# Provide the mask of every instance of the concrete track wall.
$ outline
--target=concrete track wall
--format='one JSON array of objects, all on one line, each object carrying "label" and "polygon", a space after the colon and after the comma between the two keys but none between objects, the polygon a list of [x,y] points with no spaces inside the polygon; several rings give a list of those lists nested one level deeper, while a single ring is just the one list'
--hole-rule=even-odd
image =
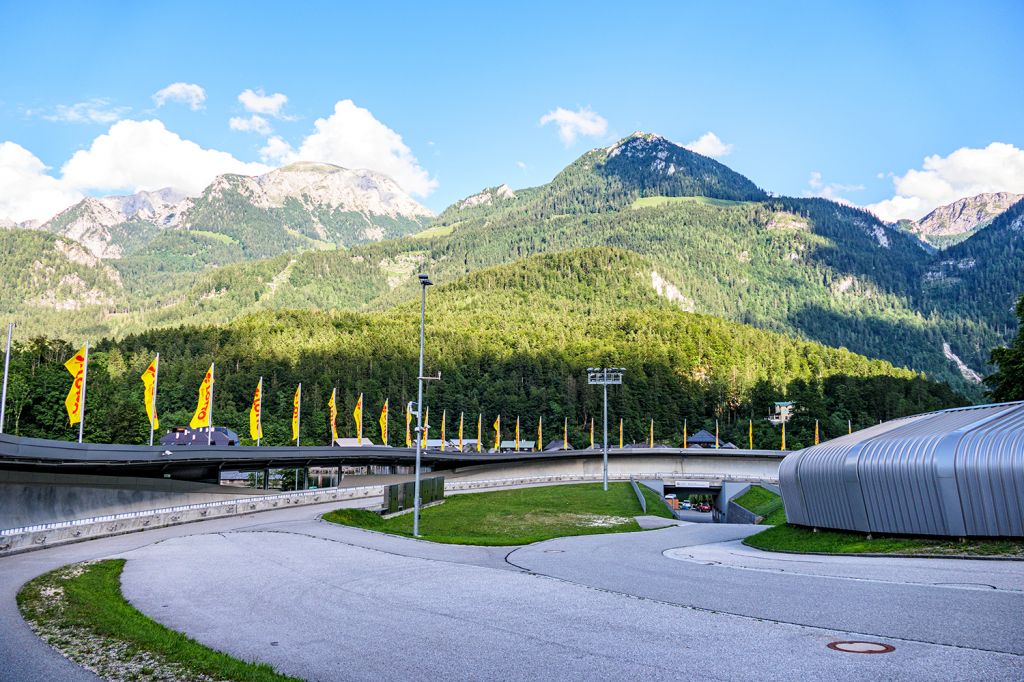
[{"label": "concrete track wall", "polygon": [[73,519],[172,506],[216,501],[260,494],[252,489],[166,479],[36,473],[0,470],[0,529],[64,521]]},{"label": "concrete track wall", "polygon": [[[632,475],[637,478],[659,478],[666,474],[685,476],[716,478],[765,479],[777,481],[780,459],[755,457],[731,458],[712,455],[653,455],[620,457],[615,455],[609,455],[609,476],[618,480],[627,479]],[[571,459],[498,463],[459,468],[443,473],[448,481],[460,480],[541,476],[589,475],[601,475],[603,465],[601,456],[590,455]]]}]

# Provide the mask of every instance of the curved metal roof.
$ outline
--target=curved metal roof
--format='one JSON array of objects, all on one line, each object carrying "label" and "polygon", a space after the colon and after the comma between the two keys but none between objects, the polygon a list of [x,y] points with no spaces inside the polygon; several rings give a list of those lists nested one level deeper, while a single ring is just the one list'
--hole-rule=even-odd
[{"label": "curved metal roof", "polygon": [[885,533],[960,536],[1024,536],[1024,401],[952,409],[908,417],[880,424],[789,455],[780,466],[780,482],[788,522],[808,526]]}]

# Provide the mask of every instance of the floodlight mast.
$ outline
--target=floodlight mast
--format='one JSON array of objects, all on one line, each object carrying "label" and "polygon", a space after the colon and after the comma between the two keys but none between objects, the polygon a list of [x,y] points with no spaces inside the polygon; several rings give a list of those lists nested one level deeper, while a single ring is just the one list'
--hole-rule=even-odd
[{"label": "floodlight mast", "polygon": [[424,369],[425,307],[426,288],[433,285],[426,273],[420,273],[418,278],[421,289],[421,314],[419,354],[418,389],[418,399],[416,405],[417,424],[415,444],[416,448],[415,461],[414,504],[413,533],[414,537],[419,537],[419,523],[421,506],[420,499],[421,463],[421,451],[423,427],[422,420],[423,415]]},{"label": "floodlight mast", "polygon": [[603,490],[608,491],[608,439],[607,416],[607,385],[621,385],[625,368],[591,367],[587,368],[589,385],[603,385]]}]

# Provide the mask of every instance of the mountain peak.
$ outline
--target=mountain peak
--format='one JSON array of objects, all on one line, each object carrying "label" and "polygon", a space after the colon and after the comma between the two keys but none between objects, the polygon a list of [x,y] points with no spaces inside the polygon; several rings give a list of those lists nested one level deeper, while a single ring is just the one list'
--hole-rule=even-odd
[{"label": "mountain peak", "polygon": [[332,164],[322,162],[306,161],[297,161],[281,167],[275,170],[282,173],[293,172],[330,173],[346,170],[345,168]]},{"label": "mountain peak", "polygon": [[633,150],[644,150],[653,147],[666,147],[670,146],[680,149],[685,149],[662,136],[657,134],[640,131],[636,131],[631,134],[621,139],[604,150],[609,158],[617,155],[625,151],[628,153]]},{"label": "mountain peak", "polygon": [[1006,192],[984,193],[964,198],[939,207],[909,226],[909,230],[927,243],[941,248],[962,241],[985,226],[1016,203],[1024,198],[1024,194],[1017,194]]}]

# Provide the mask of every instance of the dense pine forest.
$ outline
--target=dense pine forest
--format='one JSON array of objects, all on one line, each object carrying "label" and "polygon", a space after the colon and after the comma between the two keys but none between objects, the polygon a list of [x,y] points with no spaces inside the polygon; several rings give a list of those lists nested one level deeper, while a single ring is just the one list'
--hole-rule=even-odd
[{"label": "dense pine forest", "polygon": [[[494,437],[489,427],[498,413],[508,425],[519,415],[525,439],[534,437],[538,417],[544,417],[546,441],[560,437],[562,420],[569,419],[570,440],[576,448],[587,446],[590,419],[600,414],[600,393],[587,385],[585,367],[604,364],[626,366],[626,383],[610,392],[610,419],[625,419],[626,441],[646,439],[649,420],[654,418],[656,441],[680,445],[684,418],[691,432],[720,423],[722,439],[745,445],[748,419],[754,419],[755,447],[778,448],[780,434],[764,418],[775,400],[795,400],[801,408],[786,434],[791,449],[810,444],[816,418],[825,438],[846,432],[848,419],[856,429],[893,417],[966,403],[965,398],[944,385],[885,362],[712,317],[684,312],[650,288],[651,261],[624,249],[594,248],[528,258],[509,265],[484,269],[428,291],[427,373],[441,372],[442,381],[431,383],[426,402],[436,436],[442,410],[448,411],[448,435],[454,434],[460,412],[466,412],[466,438],[475,438],[477,414],[483,414],[485,440]],[[247,436],[248,410],[257,379],[265,378],[265,444],[286,444],[290,437],[290,406],[296,384],[303,382],[303,443],[328,443],[327,400],[332,388],[339,389],[341,434],[355,435],[351,412],[359,392],[365,395],[364,433],[379,442],[376,420],[384,399],[391,398],[391,445],[404,442],[403,407],[415,394],[419,306],[405,302],[386,312],[266,311],[219,326],[188,326],[156,330],[98,343],[90,359],[85,432],[88,441],[142,443],[149,436],[139,377],[157,351],[161,353],[158,411],[164,428],[187,424],[194,408],[199,381],[212,360],[217,363],[214,421]],[[8,431],[25,436],[74,439],[62,404],[71,380],[62,363],[78,348],[65,341],[38,339],[15,345],[8,408]]]}]

